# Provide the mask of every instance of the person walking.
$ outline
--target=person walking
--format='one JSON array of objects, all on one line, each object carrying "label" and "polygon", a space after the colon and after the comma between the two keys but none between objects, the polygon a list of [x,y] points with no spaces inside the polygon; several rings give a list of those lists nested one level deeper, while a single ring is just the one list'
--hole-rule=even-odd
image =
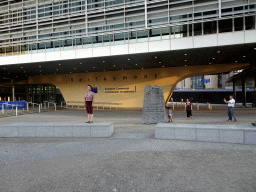
[{"label": "person walking", "polygon": [[228,102],[224,97],[224,102],[228,104],[228,115],[229,119],[226,121],[232,121],[232,117],[234,118],[234,122],[237,122],[234,112],[235,101],[233,95],[231,95],[229,96],[230,100]]},{"label": "person walking", "polygon": [[90,85],[87,86],[87,91],[85,95],[85,107],[87,111],[88,117],[88,121],[85,123],[93,123],[93,106],[94,96],[94,92],[90,91],[92,90],[92,86]]},{"label": "person walking", "polygon": [[188,120],[190,116],[192,120],[193,119],[192,114],[192,109],[193,111],[192,106],[192,105],[189,99],[187,99],[186,102],[185,106],[185,110],[187,113],[187,120]]}]

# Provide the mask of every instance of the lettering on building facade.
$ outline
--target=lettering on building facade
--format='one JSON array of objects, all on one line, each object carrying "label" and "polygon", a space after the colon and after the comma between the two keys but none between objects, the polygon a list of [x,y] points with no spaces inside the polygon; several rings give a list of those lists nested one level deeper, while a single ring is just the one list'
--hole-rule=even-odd
[{"label": "lettering on building facade", "polygon": [[110,88],[105,88],[105,93],[135,93],[136,91],[136,85],[134,90],[130,90],[130,88],[128,87],[120,87],[112,88],[114,87]]},{"label": "lettering on building facade", "polygon": [[[129,78],[127,76],[123,76],[123,80],[127,80]],[[136,76],[133,76],[133,79],[138,79],[138,76],[134,75]],[[146,79],[148,78],[148,75],[144,75],[143,78]],[[103,77],[103,80],[105,81],[108,79],[105,77]],[[158,78],[157,74],[154,74],[154,77],[157,78]],[[95,77],[96,82],[98,79],[98,77]],[[116,77],[113,77],[114,82],[116,79]],[[74,81],[72,79],[74,78],[71,78],[72,83]],[[80,83],[82,80],[83,79],[79,79]],[[88,78],[88,81],[90,81],[90,78]]]}]

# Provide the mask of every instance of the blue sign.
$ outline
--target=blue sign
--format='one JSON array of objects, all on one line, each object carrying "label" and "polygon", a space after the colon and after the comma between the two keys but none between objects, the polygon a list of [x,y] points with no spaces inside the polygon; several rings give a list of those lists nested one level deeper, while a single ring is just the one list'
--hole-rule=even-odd
[{"label": "blue sign", "polygon": [[25,101],[9,101],[8,104],[8,109],[13,109],[11,108],[15,109],[17,105],[18,108],[26,108],[27,106],[26,107],[27,102]]},{"label": "blue sign", "polygon": [[210,83],[210,79],[203,79],[202,78],[201,83]]}]

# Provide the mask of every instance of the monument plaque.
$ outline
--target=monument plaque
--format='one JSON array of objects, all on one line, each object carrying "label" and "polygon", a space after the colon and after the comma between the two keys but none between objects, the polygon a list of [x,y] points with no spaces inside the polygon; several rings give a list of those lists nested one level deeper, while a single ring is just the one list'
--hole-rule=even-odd
[{"label": "monument plaque", "polygon": [[144,92],[144,96],[143,113],[143,123],[148,124],[158,123],[163,122],[167,122],[167,115],[165,107],[164,96],[162,87],[158,86],[147,85]]}]

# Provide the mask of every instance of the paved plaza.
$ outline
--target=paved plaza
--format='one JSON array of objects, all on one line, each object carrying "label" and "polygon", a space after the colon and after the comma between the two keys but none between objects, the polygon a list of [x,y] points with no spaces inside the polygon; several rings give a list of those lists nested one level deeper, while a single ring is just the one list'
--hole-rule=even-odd
[{"label": "paved plaza", "polygon": [[[117,110],[95,110],[94,122],[114,122],[114,134],[109,138],[0,138],[0,192],[18,191],[22,192],[33,191],[58,191],[62,192],[95,191],[163,191],[246,191],[256,192],[256,145],[250,145],[219,143],[155,139],[154,130],[155,124],[146,125],[142,123],[142,110]],[[235,112],[238,122],[227,122],[227,107],[219,107],[212,110],[201,109],[200,111],[193,111],[193,119],[186,120],[186,112],[181,108],[174,109],[173,123],[202,124],[251,125],[255,120],[256,109],[250,108],[237,108]],[[39,114],[29,114],[16,117],[8,117],[0,119],[0,125],[19,122],[67,122],[82,123],[87,121],[85,109],[65,109],[63,110],[46,112]]]}]

